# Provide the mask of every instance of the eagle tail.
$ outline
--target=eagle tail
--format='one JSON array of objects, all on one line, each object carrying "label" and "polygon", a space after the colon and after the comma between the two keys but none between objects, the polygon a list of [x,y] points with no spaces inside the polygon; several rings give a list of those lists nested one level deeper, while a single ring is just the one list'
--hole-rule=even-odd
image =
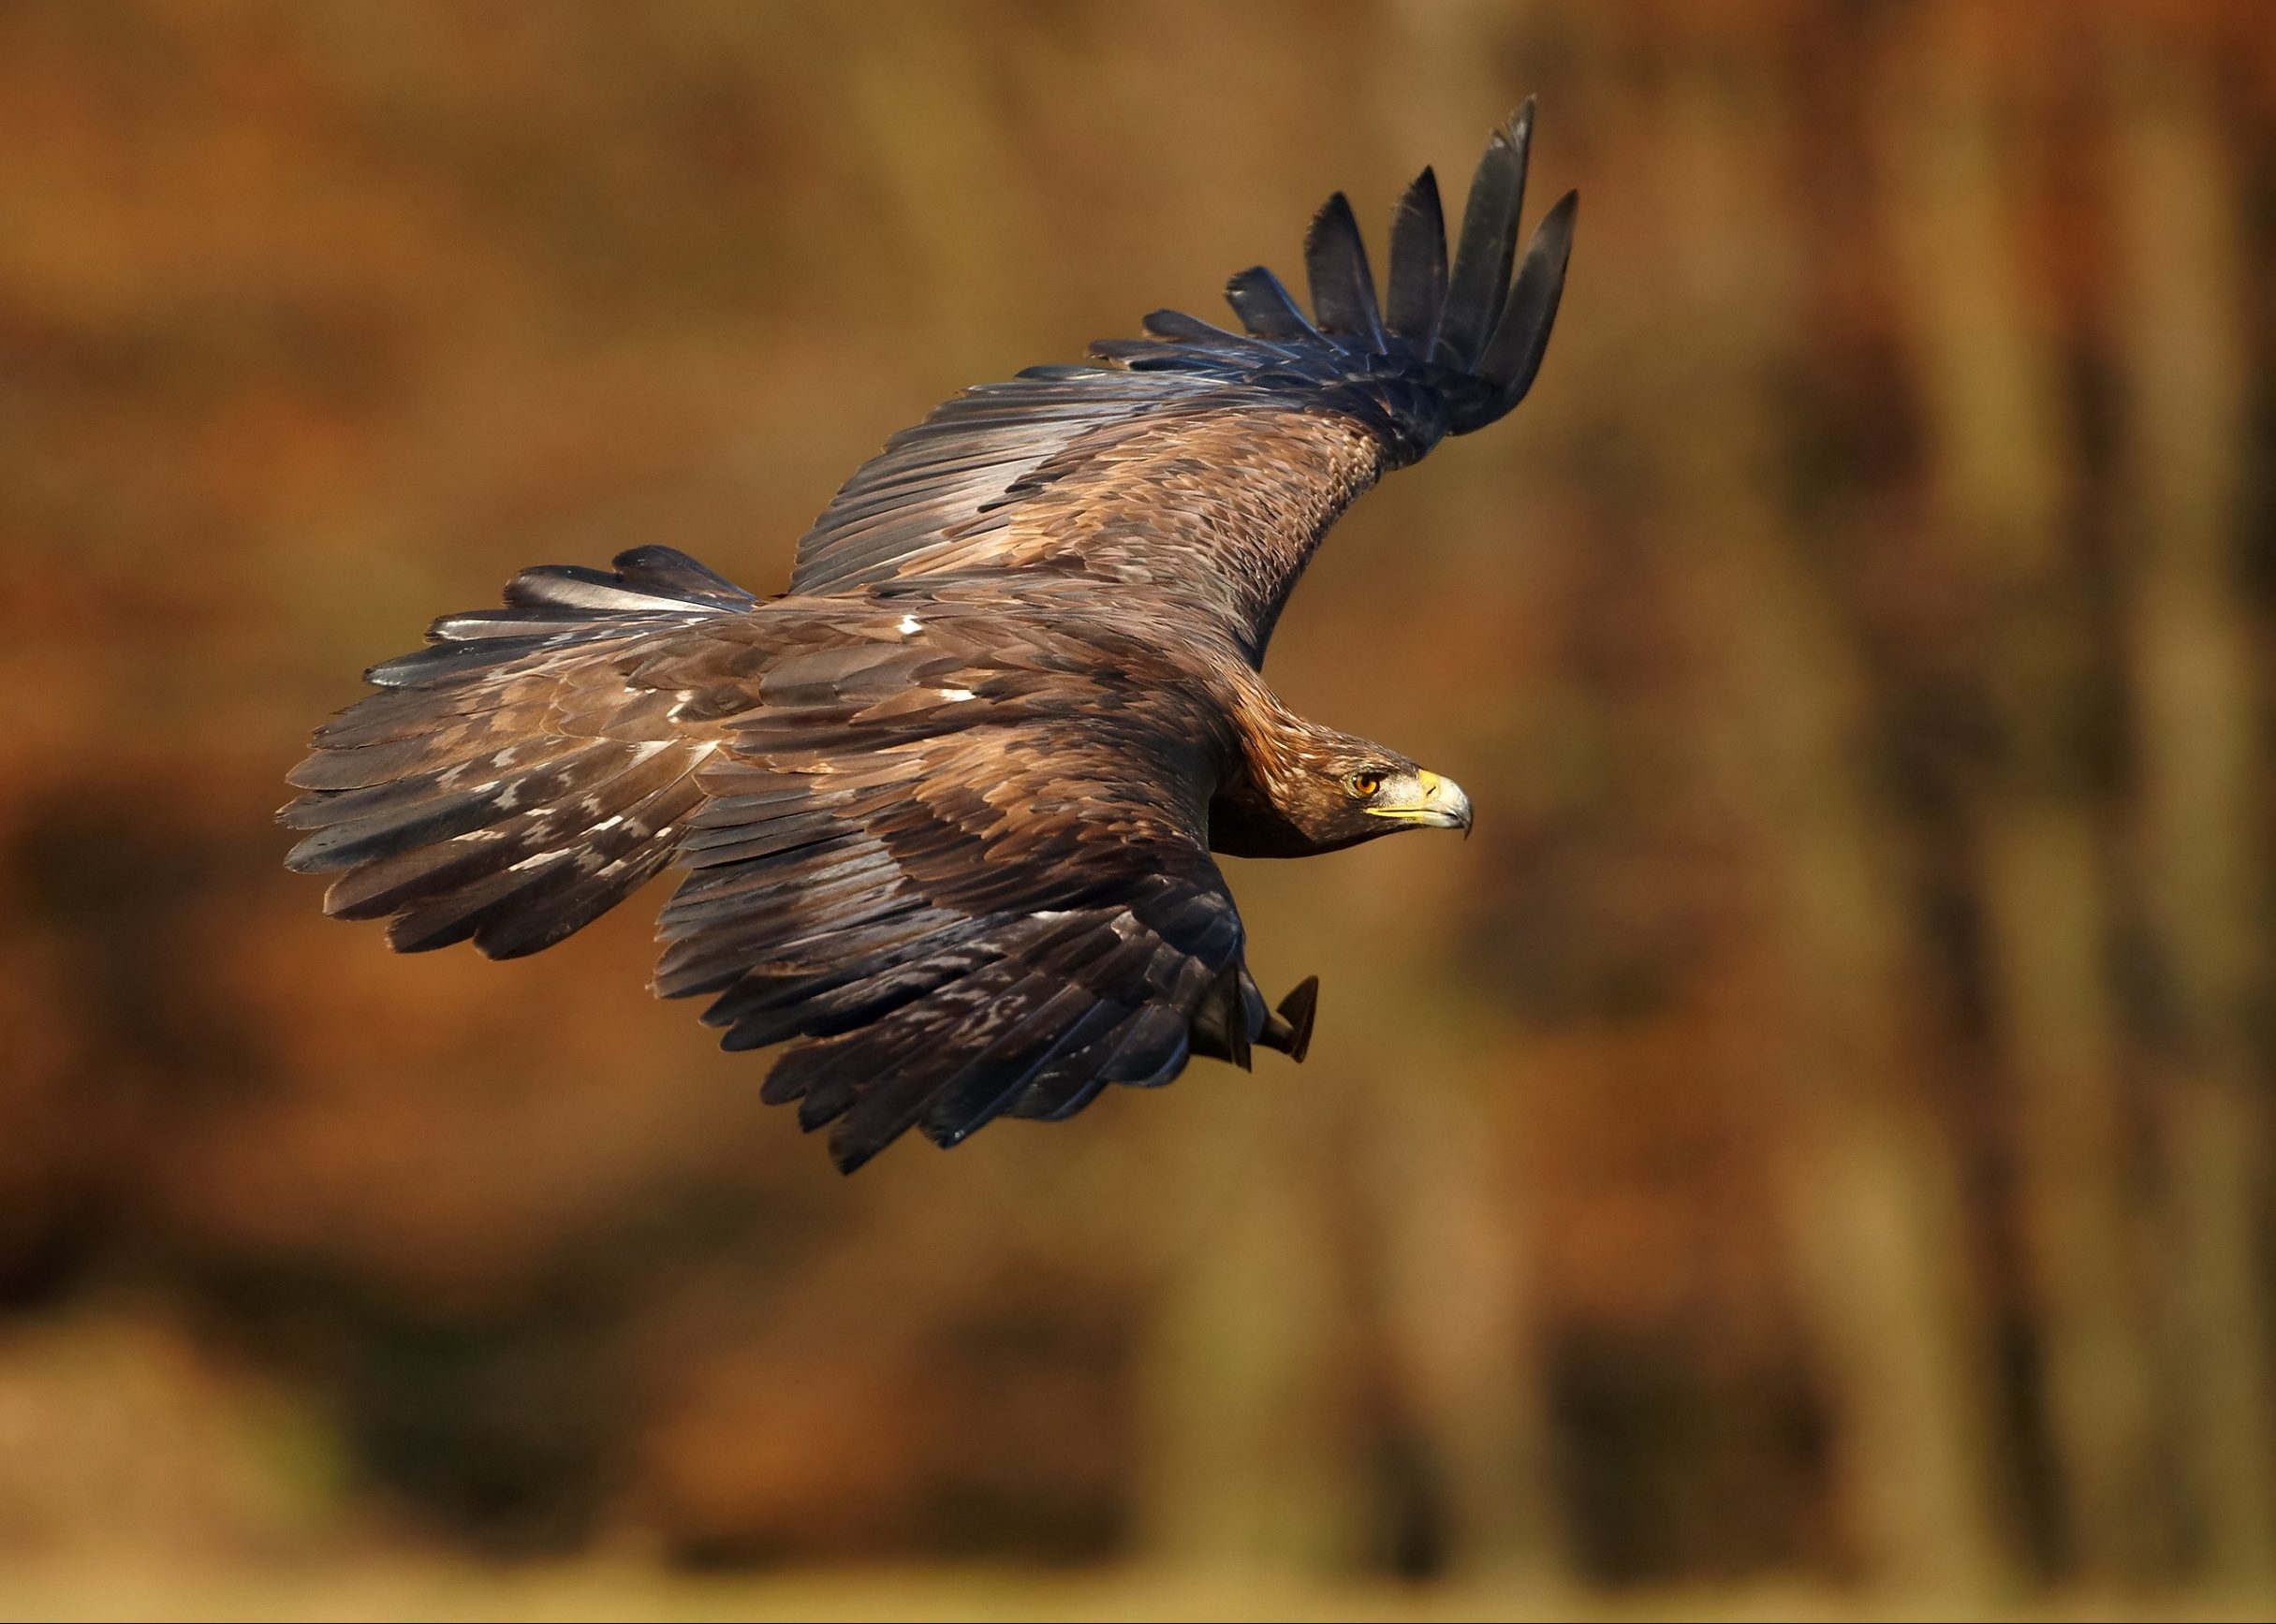
[{"label": "eagle tail", "polygon": [[692,777],[710,746],[686,736],[670,715],[673,694],[641,689],[626,679],[653,638],[751,609],[756,600],[683,554],[651,546],[618,556],[613,571],[551,565],[526,571],[507,587],[504,607],[446,617],[430,628],[430,647],[366,672],[380,689],[317,731],[311,753],[287,777],[307,793],[279,812],[280,823],[309,832],[286,860],[296,871],[337,873],[325,900],[328,914],[351,919],[391,918],[388,940],[399,952],[425,951],[467,939],[490,958],[520,957],[559,942],[625,898],[671,861],[682,829],[703,798]]}]

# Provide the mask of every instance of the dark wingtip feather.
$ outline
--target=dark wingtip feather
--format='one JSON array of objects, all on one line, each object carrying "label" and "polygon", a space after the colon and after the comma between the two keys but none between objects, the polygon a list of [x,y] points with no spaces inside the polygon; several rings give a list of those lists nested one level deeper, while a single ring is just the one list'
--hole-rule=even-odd
[{"label": "dark wingtip feather", "polygon": [[1347,197],[1340,191],[1331,196],[1314,215],[1305,237],[1305,257],[1315,324],[1323,332],[1359,339],[1370,354],[1383,351],[1383,333],[1377,300],[1364,243]]},{"label": "dark wingtip feather", "polygon": [[653,543],[618,553],[611,563],[625,584],[639,592],[715,607],[743,609],[756,606],[756,596],[682,550]]},{"label": "dark wingtip feather", "polygon": [[1251,335],[1269,340],[1316,340],[1321,336],[1274,273],[1263,266],[1255,266],[1234,275],[1228,282],[1225,297]]},{"label": "dark wingtip feather", "polygon": [[1460,242],[1454,258],[1440,340],[1450,351],[1457,365],[1473,367],[1502,310],[1514,257],[1524,189],[1535,101],[1530,96],[1506,125],[1491,134],[1468,194]]},{"label": "dark wingtip feather", "polygon": [[1412,344],[1425,358],[1432,353],[1446,292],[1448,265],[1442,201],[1432,168],[1426,168],[1402,197],[1392,219],[1387,322],[1389,331]]},{"label": "dark wingtip feather", "polygon": [[1503,409],[1514,407],[1529,390],[1544,358],[1559,307],[1577,220],[1578,192],[1568,192],[1553,206],[1534,231],[1499,324],[1479,366],[1480,373],[1500,386]]},{"label": "dark wingtip feather", "polygon": [[[1255,266],[1231,277],[1225,291],[1242,330],[1228,333],[1172,310],[1147,315],[1144,338],[1102,342],[1092,350],[1116,374],[1178,374],[1197,400],[1223,385],[1251,398],[1285,400],[1348,416],[1375,436],[1387,467],[1403,466],[1424,456],[1445,434],[1472,432],[1505,414],[1528,390],[1541,363],[1559,300],[1573,226],[1570,203],[1551,211],[1527,250],[1524,273],[1514,282],[1536,105],[1530,96],[1488,139],[1468,191],[1460,230],[1450,251],[1445,205],[1434,170],[1426,168],[1404,191],[1392,213],[1388,279],[1379,298],[1366,246],[1345,194],[1332,195],[1312,219],[1303,245],[1312,302],[1308,312],[1267,267]],[[507,623],[487,634],[506,637],[519,629]]]},{"label": "dark wingtip feather", "polygon": [[1196,343],[1210,344],[1240,342],[1239,336],[1184,313],[1172,309],[1160,309],[1147,315],[1140,322],[1141,329],[1152,339],[1173,342]]},{"label": "dark wingtip feather", "polygon": [[843,1132],[843,1119],[839,1119],[839,1128],[833,1128],[827,1141],[828,1151],[834,1166],[841,1175],[850,1176],[873,1159],[885,1146],[885,1142],[868,1136],[857,1137]]}]

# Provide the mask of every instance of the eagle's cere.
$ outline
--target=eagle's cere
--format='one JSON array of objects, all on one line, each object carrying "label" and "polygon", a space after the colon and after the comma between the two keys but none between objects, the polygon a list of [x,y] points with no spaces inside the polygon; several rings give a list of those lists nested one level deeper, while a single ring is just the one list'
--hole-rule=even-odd
[{"label": "eagle's cere", "polygon": [[1262,267],[1231,279],[1238,333],[1164,310],[1080,365],[1042,366],[955,397],[855,473],[801,541],[787,594],[761,601],[678,551],[644,546],[598,569],[541,565],[507,585],[504,607],[438,620],[426,649],[367,672],[380,690],[318,730],[282,821],[310,832],[287,859],[297,871],[333,872],[328,913],[389,920],[389,944],[415,952],[465,940],[498,958],[559,942],[672,865],[689,871],[662,915],[658,994],[702,997],[731,1050],[798,1041],[765,1083],[850,1171],[910,1127],[952,1145],[998,1116],[1065,1118],[1110,1084],[1165,1084],[1197,1053],[1247,1062],[1255,1045],[1304,1056],[1317,983],[1269,1008],[1244,966],[1242,925],[1211,855],[1311,856],[1411,827],[1469,828],[1468,797],[1401,753],[1288,712],[1259,675],[1269,636],[1297,578],[1336,516],[1382,475],[1509,412],[1534,380],[1561,297],[1577,202],[1568,193],[1516,256],[1532,103],[1488,142],[1450,265],[1436,181],[1426,168],[1394,211],[1387,300],[1379,304],[1359,231],[1341,193],[1316,213],[1305,242],[1312,315]]}]

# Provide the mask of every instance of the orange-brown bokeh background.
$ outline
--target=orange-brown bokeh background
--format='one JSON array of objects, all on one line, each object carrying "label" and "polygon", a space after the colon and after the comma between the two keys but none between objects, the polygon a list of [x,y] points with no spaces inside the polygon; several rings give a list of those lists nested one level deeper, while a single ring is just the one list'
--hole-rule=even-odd
[{"label": "orange-brown bokeh background", "polygon": [[[2269,1206],[2276,415],[2276,11],[2261,5],[78,5],[0,12],[0,1561],[95,1609],[133,1573],[257,1586],[264,1573],[609,1562],[631,1611],[667,1607],[695,1572],[996,1572],[1014,1609],[1026,1573],[1208,1574],[1203,1611],[1248,1591],[1579,1608],[1613,1585],[2019,1603],[2048,1587],[2268,1602],[2276,1535]],[[1165,302],[1211,315],[1225,274],[1261,258],[1293,273],[1311,208],[1343,186],[1373,229],[1421,163],[1459,188],[1489,125],[1539,92],[1534,212],[1569,184],[1585,198],[1564,316],[1533,400],[1363,502],[1304,583],[1270,666],[1290,701],[1460,777],[1481,809],[1475,840],[1402,840],[1302,865],[1228,864],[1267,986],[1324,976],[1312,1063],[1215,1066],[1057,1127],[999,1126],[947,1157],[909,1145],[845,1181],[682,1009],[646,998],[651,896],[536,960],[390,957],[374,929],[328,923],[269,820],[304,733],[438,612],[485,604],[517,569],[662,541],[775,591],[802,526],[881,439],[960,386],[1079,352]]]}]

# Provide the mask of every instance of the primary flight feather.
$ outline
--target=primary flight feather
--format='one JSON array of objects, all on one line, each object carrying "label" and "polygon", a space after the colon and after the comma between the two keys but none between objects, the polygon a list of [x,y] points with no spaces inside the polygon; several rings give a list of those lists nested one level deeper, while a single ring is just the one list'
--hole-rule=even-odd
[{"label": "primary flight feather", "polygon": [[1096,344],[1091,364],[1039,367],[955,397],[855,473],[801,540],[787,594],[762,601],[669,548],[626,551],[609,570],[541,565],[507,585],[504,607],[443,618],[424,649],[366,673],[380,690],[318,730],[281,821],[309,832],[286,860],[296,871],[334,873],[325,908],[343,918],[389,918],[391,946],[418,952],[465,940],[493,958],[536,952],[574,932],[669,866],[687,871],[660,921],[659,995],[709,997],[703,1017],[733,1050],[796,1041],[765,1082],[850,1172],[911,1127],[950,1146],[999,1116],[1064,1119],[1111,1084],[1165,1084],[1197,1053],[1247,1062],[1255,1045],[1304,1055],[1316,983],[1269,1008],[1244,966],[1242,924],[1211,854],[1297,857],[1412,827],[1468,827],[1463,792],[1394,751],[1292,714],[1258,675],[1270,631],[1307,561],[1341,511],[1381,475],[1508,413],[1533,385],[1558,310],[1578,198],[1561,198],[1516,256],[1533,104],[1489,139],[1450,264],[1435,178],[1426,169],[1396,207],[1386,302],[1343,194],[1317,212],[1304,243],[1312,315],[1261,266],[1227,285],[1238,332],[1167,310],[1144,318],[1145,338]]}]

